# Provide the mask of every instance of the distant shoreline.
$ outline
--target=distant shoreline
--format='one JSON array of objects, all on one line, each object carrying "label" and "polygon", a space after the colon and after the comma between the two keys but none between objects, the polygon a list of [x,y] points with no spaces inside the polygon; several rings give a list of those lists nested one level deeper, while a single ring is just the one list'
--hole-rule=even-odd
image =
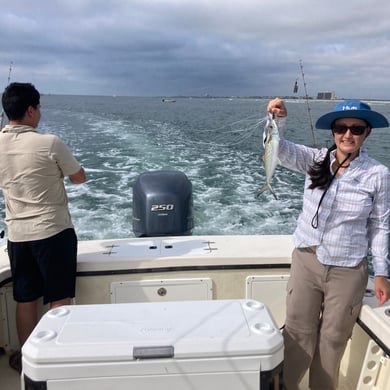
[{"label": "distant shoreline", "polygon": [[390,99],[375,99],[348,97],[343,98],[325,99],[318,99],[314,97],[308,97],[306,100],[306,97],[286,96],[218,96],[207,95],[205,96],[197,96],[173,95],[168,97],[166,96],[141,96],[109,95],[78,95],[68,94],[46,93],[41,93],[41,96],[65,96],[96,97],[129,98],[144,98],[159,99],[163,99],[167,101],[183,99],[240,99],[267,100],[279,97],[284,100],[297,101],[305,101],[307,100],[311,102],[337,102],[345,100],[352,100],[350,99],[358,100],[375,103],[390,103]]}]

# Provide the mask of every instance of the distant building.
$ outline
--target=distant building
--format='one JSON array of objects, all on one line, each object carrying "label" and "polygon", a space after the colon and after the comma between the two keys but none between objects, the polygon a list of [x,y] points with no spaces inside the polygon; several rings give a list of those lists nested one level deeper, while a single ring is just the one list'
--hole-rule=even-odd
[{"label": "distant building", "polygon": [[334,100],[336,97],[335,92],[331,92],[327,91],[325,92],[318,92],[317,97],[317,99],[322,100]]}]

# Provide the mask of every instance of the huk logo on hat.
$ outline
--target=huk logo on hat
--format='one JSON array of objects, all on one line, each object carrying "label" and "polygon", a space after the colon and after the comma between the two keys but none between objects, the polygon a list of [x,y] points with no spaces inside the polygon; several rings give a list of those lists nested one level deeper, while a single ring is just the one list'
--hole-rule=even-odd
[{"label": "huk logo on hat", "polygon": [[342,110],[356,110],[359,109],[355,106],[344,105],[342,108]]}]

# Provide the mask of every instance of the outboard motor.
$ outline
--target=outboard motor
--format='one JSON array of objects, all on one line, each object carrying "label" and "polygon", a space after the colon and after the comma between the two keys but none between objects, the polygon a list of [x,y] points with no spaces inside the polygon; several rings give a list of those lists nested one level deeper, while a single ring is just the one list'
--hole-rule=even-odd
[{"label": "outboard motor", "polygon": [[186,175],[179,171],[154,171],[140,174],[136,180],[133,189],[133,232],[138,237],[144,237],[176,235],[191,235],[193,227],[193,208],[192,185]]}]

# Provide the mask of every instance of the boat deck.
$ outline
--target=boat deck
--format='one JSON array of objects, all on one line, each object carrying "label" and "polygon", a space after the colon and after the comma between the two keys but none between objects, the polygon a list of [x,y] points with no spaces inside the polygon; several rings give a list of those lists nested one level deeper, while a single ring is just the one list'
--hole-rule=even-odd
[{"label": "boat deck", "polygon": [[9,367],[8,362],[9,356],[3,352],[0,356],[0,367],[1,389],[4,390],[15,390],[21,388],[21,379],[19,373]]}]

